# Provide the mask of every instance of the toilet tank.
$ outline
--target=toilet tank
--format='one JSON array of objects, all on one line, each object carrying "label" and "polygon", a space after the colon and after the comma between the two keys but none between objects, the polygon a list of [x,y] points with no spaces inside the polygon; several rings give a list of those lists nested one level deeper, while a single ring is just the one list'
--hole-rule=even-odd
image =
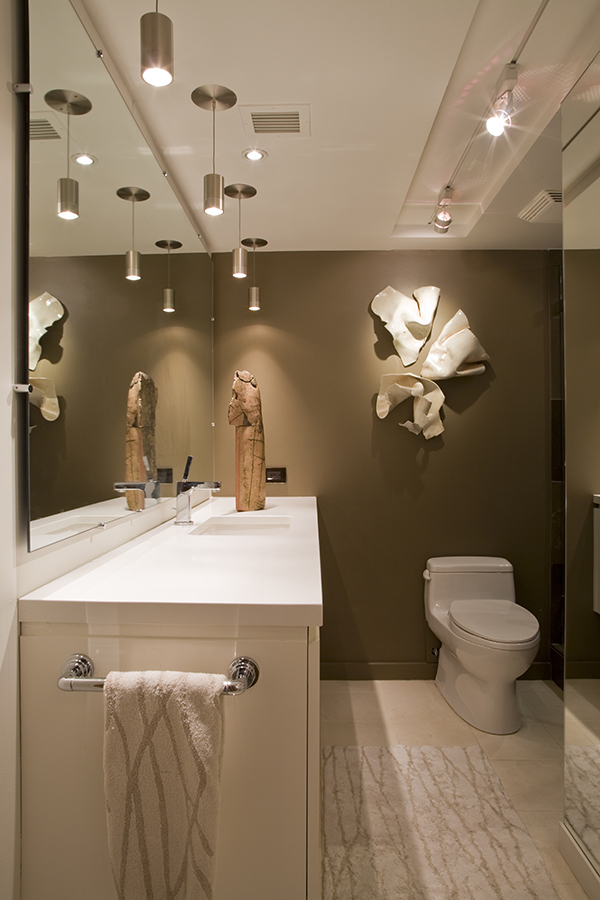
[{"label": "toilet tank", "polygon": [[444,606],[458,599],[503,599],[515,602],[514,580],[512,564],[505,558],[461,556],[459,557],[437,557],[428,559],[424,577],[426,581],[426,592],[429,602]]}]

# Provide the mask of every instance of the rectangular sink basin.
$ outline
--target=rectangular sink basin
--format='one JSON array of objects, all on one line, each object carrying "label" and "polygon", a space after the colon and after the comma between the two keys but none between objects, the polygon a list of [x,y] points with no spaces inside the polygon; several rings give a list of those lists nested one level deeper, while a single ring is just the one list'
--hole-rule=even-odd
[{"label": "rectangular sink basin", "polygon": [[241,513],[237,516],[220,516],[212,517],[189,533],[192,535],[209,536],[265,536],[281,534],[289,531],[292,521],[292,516],[270,516],[250,515]]}]

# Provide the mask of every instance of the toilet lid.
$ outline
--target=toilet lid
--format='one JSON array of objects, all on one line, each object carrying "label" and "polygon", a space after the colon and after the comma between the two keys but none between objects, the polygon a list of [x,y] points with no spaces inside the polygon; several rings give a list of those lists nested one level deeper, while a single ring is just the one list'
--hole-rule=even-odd
[{"label": "toilet lid", "polygon": [[457,600],[452,603],[449,611],[450,619],[461,629],[478,637],[502,643],[515,643],[531,641],[538,634],[539,626],[537,619],[531,612],[508,600]]}]

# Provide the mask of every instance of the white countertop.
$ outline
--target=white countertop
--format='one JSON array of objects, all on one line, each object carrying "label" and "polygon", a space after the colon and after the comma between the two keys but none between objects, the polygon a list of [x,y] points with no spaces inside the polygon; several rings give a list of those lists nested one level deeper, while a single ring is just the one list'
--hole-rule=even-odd
[{"label": "white countertop", "polygon": [[[193,510],[192,526],[176,526],[170,521],[19,599],[19,619],[23,622],[48,622],[102,624],[176,624],[232,626],[305,626],[322,624],[322,600],[316,498],[268,498],[265,510],[237,514],[234,498],[219,497]],[[209,519],[217,517],[221,524],[212,529],[222,533],[198,533]],[[254,522],[258,527],[239,528]],[[227,534],[229,521],[235,523]]]}]

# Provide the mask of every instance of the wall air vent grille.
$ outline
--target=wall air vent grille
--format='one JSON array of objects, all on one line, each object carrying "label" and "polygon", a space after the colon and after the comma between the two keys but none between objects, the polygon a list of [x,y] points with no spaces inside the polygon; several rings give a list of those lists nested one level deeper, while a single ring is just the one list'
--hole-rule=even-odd
[{"label": "wall air vent grille", "polygon": [[310,136],[310,104],[284,104],[269,106],[244,106],[240,105],[239,110],[247,137],[250,141],[255,135],[272,135]]},{"label": "wall air vent grille", "polygon": [[30,140],[50,140],[61,139],[61,137],[52,124],[46,119],[40,118],[30,119]]},{"label": "wall air vent grille", "polygon": [[518,213],[518,217],[526,221],[535,221],[551,208],[555,208],[555,204],[562,205],[562,191],[544,190],[540,192]]}]

